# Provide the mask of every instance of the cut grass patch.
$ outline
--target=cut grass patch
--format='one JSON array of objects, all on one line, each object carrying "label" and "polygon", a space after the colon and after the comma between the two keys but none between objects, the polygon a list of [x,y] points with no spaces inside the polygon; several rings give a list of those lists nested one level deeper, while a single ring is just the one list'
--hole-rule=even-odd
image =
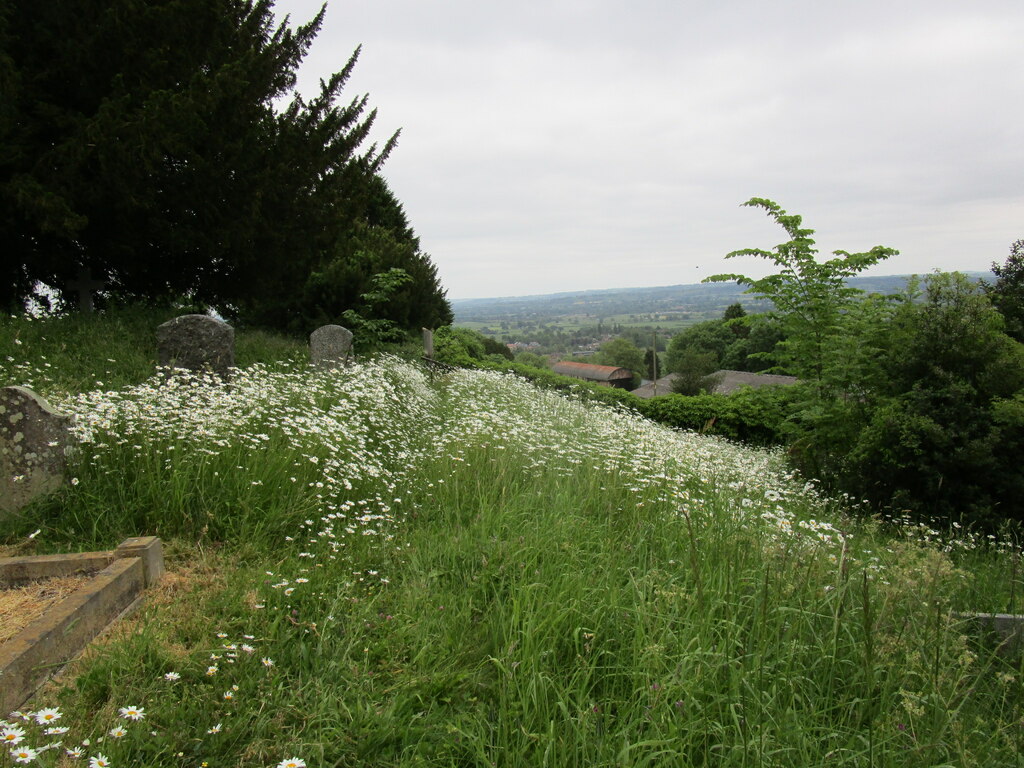
[{"label": "cut grass patch", "polygon": [[75,591],[93,576],[89,574],[41,579],[27,584],[15,586],[0,586],[0,643],[10,640],[33,621],[41,616],[49,607]]}]

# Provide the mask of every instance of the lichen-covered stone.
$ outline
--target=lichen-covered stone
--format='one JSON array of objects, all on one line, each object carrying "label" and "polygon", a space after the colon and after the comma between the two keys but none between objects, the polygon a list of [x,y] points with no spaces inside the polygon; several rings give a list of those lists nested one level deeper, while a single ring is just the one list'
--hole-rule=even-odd
[{"label": "lichen-covered stone", "polygon": [[75,445],[70,433],[71,417],[53,410],[45,400],[29,389],[15,386],[0,389],[0,483],[0,515],[16,512],[38,496],[56,490],[65,482],[68,455]]},{"label": "lichen-covered stone", "polygon": [[190,314],[175,318],[159,326],[157,332],[159,363],[162,367],[183,369],[196,372],[211,371],[219,375],[222,379],[227,380],[234,365],[234,331],[232,327],[220,320],[206,315]]},{"label": "lichen-covered stone", "polygon": [[340,366],[346,364],[350,358],[352,351],[353,335],[351,331],[339,325],[325,325],[315,330],[310,336],[310,361],[312,365],[327,368]]}]

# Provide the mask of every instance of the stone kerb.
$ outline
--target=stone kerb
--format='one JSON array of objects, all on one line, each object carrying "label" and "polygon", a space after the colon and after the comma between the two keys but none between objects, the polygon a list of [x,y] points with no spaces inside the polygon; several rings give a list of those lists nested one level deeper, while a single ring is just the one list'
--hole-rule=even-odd
[{"label": "stone kerb", "polygon": [[310,362],[313,366],[329,368],[345,365],[352,357],[353,333],[340,325],[325,325],[315,330],[310,336]]},{"label": "stone kerb", "polygon": [[162,367],[182,369],[195,372],[211,371],[227,381],[234,366],[234,331],[232,327],[220,320],[206,315],[191,314],[177,317],[159,326],[156,333],[158,345],[159,363]]},{"label": "stone kerb", "polygon": [[70,432],[72,417],[53,410],[45,400],[29,389],[17,386],[10,386],[0,389],[0,517],[16,512],[36,498],[59,488],[65,481],[68,454],[73,448],[74,442]]},{"label": "stone kerb", "polygon": [[114,621],[137,605],[144,589],[157,583],[164,571],[161,541],[155,537],[138,537],[125,540],[114,551],[10,558],[0,558],[0,586],[12,586],[33,580],[73,574],[87,574],[93,576],[87,583],[55,605],[0,647],[0,712],[8,712],[20,706],[58,668],[83,650],[93,638]]}]

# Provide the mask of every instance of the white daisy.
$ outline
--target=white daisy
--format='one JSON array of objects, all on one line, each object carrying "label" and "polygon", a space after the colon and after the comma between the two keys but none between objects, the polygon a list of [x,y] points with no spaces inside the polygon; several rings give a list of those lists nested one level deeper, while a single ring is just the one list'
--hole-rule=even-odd
[{"label": "white daisy", "polygon": [[19,763],[28,763],[33,761],[37,756],[38,752],[30,747],[18,747],[11,750],[10,755]]},{"label": "white daisy", "polygon": [[144,709],[145,708],[128,706],[120,708],[119,712],[122,717],[135,721],[143,720],[145,716]]},{"label": "white daisy", "polygon": [[0,731],[0,742],[9,745],[15,745],[19,743],[24,739],[25,733],[23,729],[14,726],[10,726]]},{"label": "white daisy", "polygon": [[58,708],[46,708],[33,713],[34,718],[38,724],[43,725],[51,723],[61,718],[62,715]]}]

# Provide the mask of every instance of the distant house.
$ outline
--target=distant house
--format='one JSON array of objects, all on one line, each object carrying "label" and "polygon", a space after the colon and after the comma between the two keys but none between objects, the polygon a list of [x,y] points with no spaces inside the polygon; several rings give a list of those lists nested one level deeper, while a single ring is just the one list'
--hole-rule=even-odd
[{"label": "distant house", "polygon": [[631,392],[635,395],[645,399],[673,393],[673,384],[675,377],[674,373],[662,377],[654,381],[647,381],[638,388]]},{"label": "distant house", "polygon": [[799,383],[798,377],[771,374],[767,374],[728,370],[720,370],[714,375],[722,377],[712,391],[717,394],[729,394],[744,387],[758,388],[768,386],[790,386]]},{"label": "distant house", "polygon": [[625,368],[564,361],[559,361],[552,366],[552,370],[556,373],[616,388],[627,389],[631,386],[633,375],[631,371]]},{"label": "distant house", "polygon": [[[745,386],[756,388],[767,386],[790,386],[800,382],[796,377],[770,374],[766,374],[729,370],[720,370],[711,375],[719,378],[717,383],[710,392],[717,394],[729,394]],[[633,391],[634,395],[645,399],[672,393],[675,374],[669,374],[654,382],[650,382]]]}]

